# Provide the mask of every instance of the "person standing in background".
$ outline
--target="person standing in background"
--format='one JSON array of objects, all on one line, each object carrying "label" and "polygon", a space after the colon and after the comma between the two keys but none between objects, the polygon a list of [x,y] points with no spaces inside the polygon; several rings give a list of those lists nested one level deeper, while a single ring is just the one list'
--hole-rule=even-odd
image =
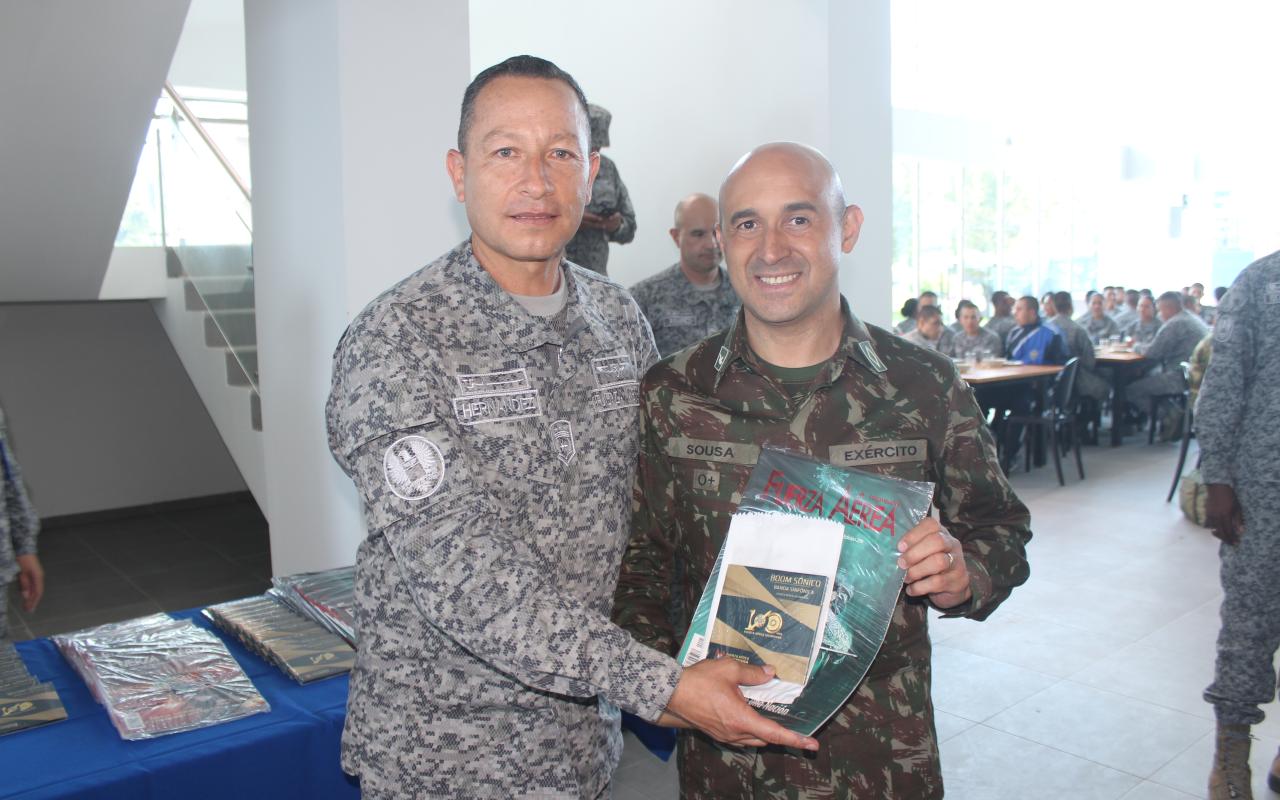
[{"label": "person standing in background", "polygon": [[[600,153],[599,158],[600,167],[591,187],[591,198],[583,214],[580,227],[565,249],[565,256],[571,262],[604,275],[607,271],[610,243],[627,244],[634,240],[636,229],[636,217],[626,188],[613,161]],[[610,145],[609,134],[612,114],[602,107],[592,104],[588,107],[592,151],[597,153]]]},{"label": "person standing in background", "polygon": [[11,449],[4,412],[0,407],[0,466],[3,482],[3,505],[0,509],[0,640],[10,639],[7,617],[8,585],[17,576],[24,610],[30,613],[36,609],[44,592],[44,571],[37,554],[39,518],[30,500],[16,459]]},{"label": "person standing in background", "polygon": [[[1201,477],[1207,488],[1206,522],[1219,540],[1223,597],[1214,680],[1203,696],[1213,706],[1217,723],[1215,752],[1209,780],[1210,800],[1251,798],[1250,728],[1265,719],[1261,707],[1277,699],[1277,678],[1273,659],[1280,644],[1280,585],[1275,566],[1280,557],[1280,476],[1275,466],[1275,454],[1280,448],[1280,351],[1280,253],[1274,253],[1245,268],[1221,302],[1213,334],[1213,352],[1198,398],[1196,426],[1202,454]],[[1273,762],[1267,782],[1273,791],[1280,791],[1280,754]]]},{"label": "person standing in background", "polygon": [[679,249],[679,262],[632,287],[631,292],[650,324],[660,356],[671,355],[728,326],[736,315],[739,300],[720,262],[722,255],[714,234],[717,212],[716,201],[708,195],[699,193],[682,199],[676,206],[674,224],[669,233]]}]

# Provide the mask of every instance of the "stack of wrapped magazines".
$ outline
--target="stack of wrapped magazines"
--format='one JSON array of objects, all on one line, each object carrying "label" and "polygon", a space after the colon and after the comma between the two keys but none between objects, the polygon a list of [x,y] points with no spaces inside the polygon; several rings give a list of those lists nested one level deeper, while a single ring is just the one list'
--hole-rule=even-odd
[{"label": "stack of wrapped magazines", "polygon": [[202,613],[219,628],[231,634],[247,647],[301,684],[349,672],[354,663],[354,650],[346,641],[313,621],[299,614],[278,597],[268,594],[223,603],[208,607]]},{"label": "stack of wrapped magazines", "polygon": [[125,740],[144,739],[211,726],[271,710],[217,635],[190,622],[158,614],[53,637],[56,646],[84,680],[95,699],[105,707],[114,726]]},{"label": "stack of wrapped magazines", "polygon": [[354,615],[354,567],[345,567],[321,572],[302,573],[273,579],[273,588],[268,592],[278,597],[299,613],[312,619],[354,647],[356,642]]}]

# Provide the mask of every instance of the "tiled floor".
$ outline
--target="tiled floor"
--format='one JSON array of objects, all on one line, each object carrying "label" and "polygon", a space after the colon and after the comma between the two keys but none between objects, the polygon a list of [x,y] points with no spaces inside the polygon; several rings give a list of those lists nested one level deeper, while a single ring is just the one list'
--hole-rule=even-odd
[{"label": "tiled floor", "polygon": [[[1013,475],[1013,484],[1032,511],[1035,537],[1028,548],[1033,576],[986,622],[932,619],[935,702],[948,800],[1089,800],[1167,800],[1204,796],[1212,749],[1213,715],[1200,694],[1211,679],[1220,598],[1216,539],[1183,519],[1175,504],[1164,504],[1176,457],[1175,445],[1147,445],[1136,436],[1124,448],[1085,448],[1086,481],[1080,483],[1069,466],[1066,487],[1058,487],[1051,467]],[[614,784],[617,800],[663,800],[677,796],[674,763],[661,764],[630,737]],[[1269,798],[1264,777],[1280,742],[1280,709],[1272,704],[1267,721],[1254,730],[1255,794]]]},{"label": "tiled floor", "polygon": [[[1163,502],[1177,452],[1173,445],[1147,446],[1135,437],[1124,448],[1086,448],[1087,481],[1076,481],[1069,467],[1067,487],[1058,487],[1051,468],[1013,475],[1013,484],[1033,511],[1032,578],[986,622],[933,619],[935,701],[948,798],[991,800],[1006,798],[1155,800],[1203,796],[1212,747],[1212,711],[1199,697],[1211,677],[1219,595],[1215,540]],[[211,508],[150,512],[138,518],[48,531],[41,538],[41,554],[48,573],[47,596],[36,614],[25,615],[10,600],[15,638],[45,635],[161,610],[181,609],[264,591],[270,573],[266,524],[252,503],[240,502]],[[630,738],[614,783],[618,800],[663,800],[677,796],[674,763],[662,764]],[[1254,731],[1255,792],[1266,798],[1265,771],[1280,742],[1280,715],[1272,704],[1271,717]]]},{"label": "tiled floor", "polygon": [[187,509],[151,508],[134,517],[44,530],[39,539],[40,557],[46,572],[46,594],[34,613],[23,612],[15,583],[11,586],[9,602],[11,636],[17,640],[54,634],[166,610],[178,610],[264,592],[271,575],[267,524],[253,501],[236,497],[213,506]]}]

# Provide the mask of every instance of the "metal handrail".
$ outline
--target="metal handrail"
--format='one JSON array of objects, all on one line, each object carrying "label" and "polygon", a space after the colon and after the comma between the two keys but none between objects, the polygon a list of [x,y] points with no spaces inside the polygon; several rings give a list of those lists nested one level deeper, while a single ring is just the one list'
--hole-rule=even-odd
[{"label": "metal handrail", "polygon": [[164,83],[164,89],[177,109],[191,124],[197,133],[210,149],[215,157],[232,179],[247,200],[251,202],[251,194],[248,184],[241,177],[204,127],[198,118],[190,109],[170,82],[167,79]]}]

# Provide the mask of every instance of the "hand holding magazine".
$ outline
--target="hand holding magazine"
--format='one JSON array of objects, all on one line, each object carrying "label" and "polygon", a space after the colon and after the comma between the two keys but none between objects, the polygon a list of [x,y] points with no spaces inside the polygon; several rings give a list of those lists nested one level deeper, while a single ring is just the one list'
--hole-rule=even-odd
[{"label": "hand holding magazine", "polygon": [[[898,565],[897,540],[927,516],[934,486],[837,466],[767,447],[756,465],[678,657],[685,666],[721,653],[755,664],[768,663],[778,671],[776,679],[759,687],[743,687],[744,696],[761,714],[800,734],[811,735],[847,701],[867,672],[886,635],[905,573]],[[812,602],[818,591],[817,580],[825,581],[816,629],[824,633],[805,660],[804,620],[813,620]],[[823,569],[819,563],[831,553],[822,539],[833,526],[841,532],[835,565]],[[764,586],[797,586],[772,594]]]}]

